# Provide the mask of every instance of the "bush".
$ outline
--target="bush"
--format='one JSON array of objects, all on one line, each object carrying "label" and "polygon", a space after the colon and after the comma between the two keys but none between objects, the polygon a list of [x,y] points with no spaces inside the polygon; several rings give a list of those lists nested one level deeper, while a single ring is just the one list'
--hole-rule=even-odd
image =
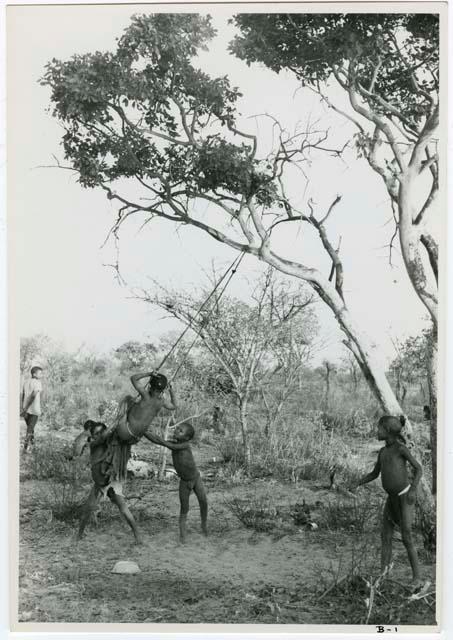
[{"label": "bush", "polygon": [[416,507],[415,527],[420,531],[422,536],[424,549],[430,559],[435,559],[437,538],[436,525],[436,516],[435,512],[423,509],[417,500]]},{"label": "bush", "polygon": [[370,499],[368,495],[367,498],[346,500],[341,499],[327,502],[321,511],[320,522],[323,527],[329,530],[334,531],[341,530],[358,533],[362,533],[371,529],[376,530],[380,518],[381,506],[379,501],[375,499]]},{"label": "bush", "polygon": [[232,469],[236,470],[244,467],[245,459],[242,443],[237,440],[234,436],[218,436],[215,442],[215,446],[220,456],[225,463],[229,464]]},{"label": "bush", "polygon": [[319,590],[315,597],[317,605],[329,601],[327,608],[334,624],[366,624],[395,625],[403,623],[410,624],[435,624],[435,597],[434,590],[430,590],[426,595],[412,595],[409,588],[393,580],[380,572],[378,560],[379,553],[378,546],[366,536],[361,534],[352,536],[350,549],[347,555],[342,557],[336,568],[331,570],[329,576],[322,572],[319,577]]},{"label": "bush", "polygon": [[38,502],[41,507],[51,512],[53,518],[60,520],[71,521],[78,517],[81,505],[87,493],[87,486],[91,480],[88,464],[81,464],[80,458],[76,461],[69,459],[70,453],[70,446],[56,439],[49,437],[37,444],[30,458],[29,467],[30,478],[38,480],[50,480],[46,484],[38,487],[39,493]]},{"label": "bush", "polygon": [[357,408],[345,408],[341,406],[336,407],[335,412],[329,411],[323,411],[320,415],[320,419],[324,427],[328,430],[339,431],[344,434],[348,434],[354,436],[368,436],[373,428],[372,422],[363,409]]},{"label": "bush", "polygon": [[258,532],[269,532],[281,524],[282,520],[281,511],[274,505],[269,497],[255,497],[242,498],[234,497],[225,500],[225,504],[231,513],[247,528],[252,529]]},{"label": "bush", "polygon": [[335,468],[342,481],[347,482],[356,477],[360,467],[357,462],[351,455],[351,447],[345,442],[340,433],[325,430],[318,414],[310,419],[306,417],[300,418],[296,423],[287,423],[277,430],[268,438],[257,438],[252,441],[253,463],[267,470],[280,479],[297,483],[300,480],[323,480],[327,483],[331,470]]}]

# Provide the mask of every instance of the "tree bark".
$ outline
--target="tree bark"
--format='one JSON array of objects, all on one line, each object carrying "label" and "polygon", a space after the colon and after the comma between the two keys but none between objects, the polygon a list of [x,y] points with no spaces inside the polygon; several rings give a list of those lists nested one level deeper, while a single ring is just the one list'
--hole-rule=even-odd
[{"label": "tree bark", "polygon": [[431,451],[432,473],[432,478],[431,489],[434,496],[437,492],[437,367],[438,363],[437,358],[437,332],[433,331],[432,339],[429,341],[427,357],[428,384],[430,403],[430,437]]},{"label": "tree bark", "polygon": [[248,434],[248,415],[247,411],[248,405],[248,399],[244,397],[239,398],[239,407],[241,430],[243,449],[244,455],[245,467],[247,471],[250,469],[251,455],[249,439]]},{"label": "tree bark", "polygon": [[[162,447],[161,458],[161,462],[160,467],[158,473],[158,479],[162,481],[165,477],[167,458],[168,450],[166,447]],[[168,440],[169,430],[170,424],[174,423],[174,419],[172,415],[167,420],[164,427],[162,436],[164,440]]]},{"label": "tree bark", "polygon": [[[398,194],[399,232],[401,250],[406,269],[413,287],[418,296],[427,309],[435,326],[437,327],[438,317],[438,304],[437,283],[430,281],[422,260],[420,249],[422,245],[421,239],[423,228],[415,224],[417,209],[414,200],[418,175],[412,170],[408,169],[405,175],[400,178],[400,186]],[[437,276],[437,266],[433,271],[433,281]],[[430,256],[430,264],[433,264],[431,251]]]}]

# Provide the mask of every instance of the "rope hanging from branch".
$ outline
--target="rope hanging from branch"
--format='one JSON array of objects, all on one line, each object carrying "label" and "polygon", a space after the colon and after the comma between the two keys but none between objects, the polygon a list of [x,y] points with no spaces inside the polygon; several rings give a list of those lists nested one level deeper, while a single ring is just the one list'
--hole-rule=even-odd
[{"label": "rope hanging from branch", "polygon": [[[224,280],[227,279],[216,300],[220,300],[231,280],[234,276],[245,254],[243,251],[235,259],[222,276],[206,299],[198,309],[192,320],[195,320],[200,314],[217,291]],[[192,324],[188,324],[176,341],[168,353],[164,357],[155,371],[159,371],[188,331],[192,328]],[[173,375],[171,380],[174,379],[184,363],[189,353],[199,337],[199,333],[197,333],[193,341],[192,341]]]}]

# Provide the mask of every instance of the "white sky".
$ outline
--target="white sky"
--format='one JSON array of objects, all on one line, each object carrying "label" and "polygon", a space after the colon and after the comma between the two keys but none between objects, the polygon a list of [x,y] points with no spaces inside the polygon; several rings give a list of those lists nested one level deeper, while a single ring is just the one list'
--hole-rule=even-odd
[{"label": "white sky", "polygon": [[[42,332],[74,349],[82,343],[99,350],[109,349],[129,340],[155,339],[177,325],[137,301],[128,299],[129,292],[117,284],[112,270],[102,265],[114,261],[113,247],[100,248],[117,211],[101,192],[81,189],[68,172],[36,167],[53,164],[52,153],[62,157],[59,147],[62,130],[45,110],[49,103],[49,90],[37,82],[50,58],[68,59],[72,54],[112,48],[134,12],[144,13],[145,7],[101,6],[45,6],[9,7],[9,50],[9,197],[10,237],[16,241],[12,268],[17,334],[24,336]],[[384,186],[364,162],[355,160],[355,154],[349,153],[347,165],[327,158],[312,164],[308,186],[299,174],[290,180],[289,188],[293,195],[306,193],[325,208],[339,192],[343,198],[327,228],[334,243],[342,235],[342,254],[345,271],[345,294],[352,313],[371,335],[386,360],[395,353],[390,339],[418,333],[427,318],[423,306],[414,293],[397,252],[394,257],[395,269],[389,268],[387,246],[392,232],[390,207]],[[178,230],[169,222],[156,220],[139,235],[136,227],[124,228],[121,244],[121,269],[130,285],[145,285],[149,276],[172,286],[194,288],[204,282],[203,270],[209,269],[213,259],[220,267],[232,261],[236,253],[190,227]],[[201,56],[200,67],[214,75],[227,75],[244,92],[239,107],[244,116],[268,112],[290,128],[314,114],[315,96],[300,90],[294,76],[277,75],[256,65],[250,68],[227,53],[226,46],[233,32],[227,25],[227,14],[216,13],[215,23],[220,32],[208,55]],[[303,229],[297,234],[282,224],[275,240],[277,252],[309,265],[320,265],[329,270],[318,241]],[[339,357],[341,337],[329,310],[318,304],[319,316],[330,348],[318,357]],[[253,132],[257,123],[266,141],[266,120],[244,119],[241,126]],[[263,267],[250,256],[243,261],[243,273],[258,272]],[[243,286],[239,278],[231,284],[231,293],[242,296]],[[332,119],[339,137],[343,136],[343,121]]]}]

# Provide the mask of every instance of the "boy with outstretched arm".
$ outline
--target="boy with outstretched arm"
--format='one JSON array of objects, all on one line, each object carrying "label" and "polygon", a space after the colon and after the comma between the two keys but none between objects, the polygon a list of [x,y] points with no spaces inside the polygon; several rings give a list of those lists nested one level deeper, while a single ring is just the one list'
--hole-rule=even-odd
[{"label": "boy with outstretched arm", "polygon": [[[405,417],[384,416],[378,422],[378,440],[385,440],[385,445],[379,452],[377,461],[373,470],[360,479],[356,486],[366,484],[381,475],[382,486],[388,495],[384,508],[381,532],[381,572],[388,570],[392,555],[392,541],[395,526],[400,527],[402,540],[407,552],[412,571],[412,585],[416,589],[422,586],[419,563],[411,530],[414,514],[414,507],[417,489],[422,475],[422,467],[415,459],[405,445],[405,441],[401,434],[401,430],[405,423]],[[415,473],[411,483],[408,478],[407,463],[412,467]]]},{"label": "boy with outstretched arm", "polygon": [[206,492],[198,469],[195,462],[191,448],[190,443],[194,435],[194,429],[189,423],[183,423],[176,426],[173,435],[172,441],[165,440],[154,434],[149,432],[144,434],[147,439],[154,443],[166,447],[171,450],[173,463],[175,469],[180,479],[179,489],[180,507],[179,526],[181,543],[185,542],[187,533],[186,524],[187,516],[189,509],[189,498],[192,491],[193,490],[198,499],[200,510],[202,532],[207,536],[207,514],[208,508]]}]

